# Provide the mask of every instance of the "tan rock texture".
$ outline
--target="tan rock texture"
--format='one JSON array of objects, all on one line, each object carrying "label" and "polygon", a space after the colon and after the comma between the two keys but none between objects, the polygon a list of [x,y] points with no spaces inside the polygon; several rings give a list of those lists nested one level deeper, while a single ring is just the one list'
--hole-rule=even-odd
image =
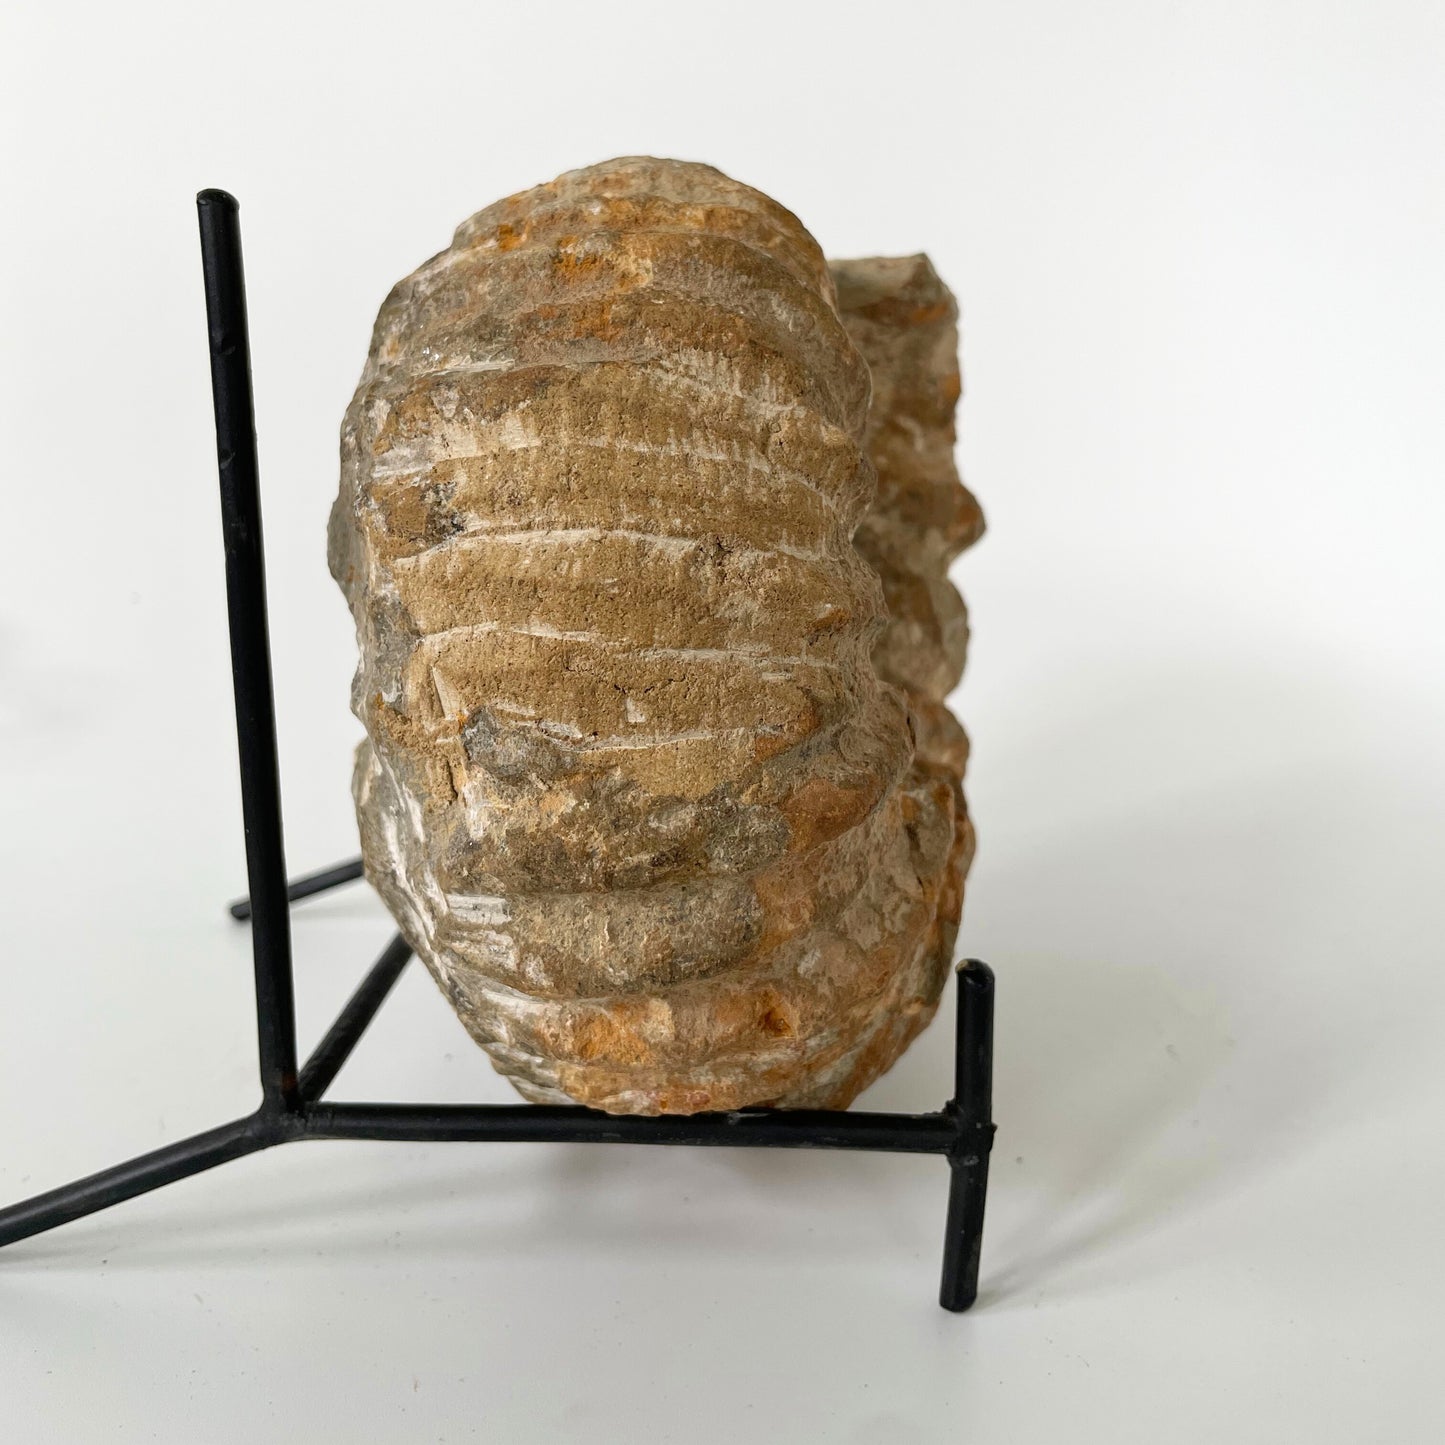
[{"label": "tan rock texture", "polygon": [[[330,561],[355,615],[361,656],[352,701],[368,735],[358,751],[355,790],[367,874],[472,1034],[525,1097],[641,1114],[758,1106],[842,1107],[891,1063],[932,1014],[948,967],[971,837],[961,806],[962,736],[940,705],[967,630],[940,568],[963,542],[950,452],[957,382],[951,298],[919,260],[842,264],[846,325],[830,271],[811,235],[778,203],[704,165],[630,157],[571,173],[483,210],[386,299],[342,434],[342,480],[330,527]],[[861,526],[877,487],[870,451],[888,467],[901,514]],[[860,347],[877,368],[897,420],[869,415],[870,375]],[[885,627],[884,590],[900,599]]]},{"label": "tan rock texture", "polygon": [[962,788],[969,740],[944,700],[962,678],[969,636],[966,606],[947,576],[950,563],[984,534],[984,516],[975,496],[963,486],[954,463],[955,413],[961,393],[957,302],[925,255],[830,262],[842,319],[871,372],[874,387],[865,443],[877,473],[877,495],[854,534],[854,545],[882,580],[889,617],[871,655],[879,676],[905,692],[916,724],[915,768],[947,777],[955,792],[955,854],[949,869],[940,911],[955,930],[961,914],[963,882],[973,857],[975,839]]}]

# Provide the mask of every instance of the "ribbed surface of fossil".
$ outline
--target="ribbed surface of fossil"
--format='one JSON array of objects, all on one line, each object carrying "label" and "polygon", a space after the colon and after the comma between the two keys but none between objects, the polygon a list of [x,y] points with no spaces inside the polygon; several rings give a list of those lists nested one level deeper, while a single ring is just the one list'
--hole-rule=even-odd
[{"label": "ribbed surface of fossil", "polygon": [[954,461],[955,413],[961,392],[956,301],[925,255],[838,261],[830,264],[845,325],[871,370],[873,389],[866,444],[877,473],[877,495],[856,530],[853,544],[882,580],[888,617],[871,655],[880,678],[904,690],[913,714],[916,734],[915,768],[948,778],[955,792],[955,852],[947,875],[940,913],[956,929],[962,906],[962,885],[973,855],[974,837],[962,789],[969,740],[944,700],[962,678],[969,627],[964,602],[948,578],[948,564],[982,535],[985,521],[977,500],[961,483]]},{"label": "ribbed surface of fossil", "polygon": [[[352,701],[366,729],[354,783],[367,873],[473,1036],[526,1097],[630,1113],[687,1112],[754,1105],[841,1107],[891,1063],[932,1013],[949,963],[971,837],[961,810],[962,737],[940,702],[962,659],[963,613],[942,572],[967,533],[950,455],[957,381],[951,300],[933,275],[894,277],[895,261],[843,265],[844,312],[817,244],[788,210],[705,165],[631,157],[578,171],[485,209],[386,299],[342,434],[342,484],[331,522],[331,564],[356,617],[361,656]],[[871,454],[894,480],[878,496],[899,515],[866,520],[877,487]],[[870,427],[870,361],[883,379]]]}]

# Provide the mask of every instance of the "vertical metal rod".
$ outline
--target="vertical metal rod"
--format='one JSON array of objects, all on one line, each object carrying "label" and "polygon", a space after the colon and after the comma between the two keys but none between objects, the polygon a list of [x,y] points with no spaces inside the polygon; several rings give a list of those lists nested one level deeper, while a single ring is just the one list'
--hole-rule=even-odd
[{"label": "vertical metal rod", "polygon": [[249,891],[253,915],[253,950],[263,1111],[273,1114],[295,1110],[298,1099],[293,983],[273,695],[268,634],[257,456],[243,269],[237,201],[223,190],[204,190],[197,197],[209,341],[223,528],[230,643],[236,714]]},{"label": "vertical metal rod", "polygon": [[948,1107],[959,1129],[958,1142],[949,1155],[950,1183],[946,1222],[940,1302],[943,1308],[957,1313],[968,1309],[977,1298],[990,1152],[994,1129],[991,1119],[994,976],[986,964],[972,959],[957,971],[957,1013],[955,1047],[955,1096]]},{"label": "vertical metal rod", "polygon": [[954,1103],[966,1125],[990,1125],[992,1110],[994,975],[988,965],[978,960],[967,960],[957,970]]}]

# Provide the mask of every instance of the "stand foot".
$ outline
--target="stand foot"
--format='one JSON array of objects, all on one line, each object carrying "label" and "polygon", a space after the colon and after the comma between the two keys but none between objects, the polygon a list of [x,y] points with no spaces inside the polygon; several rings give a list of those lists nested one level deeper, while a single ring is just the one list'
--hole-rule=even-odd
[{"label": "stand foot", "polygon": [[286,1136],[271,1117],[257,1113],[194,1136],[0,1211],[0,1246],[37,1234],[279,1142]]},{"label": "stand foot", "polygon": [[940,1302],[943,1308],[956,1313],[969,1309],[977,1297],[990,1153],[994,1131],[991,1115],[993,1052],[994,975],[985,963],[971,959],[957,970],[955,1045],[955,1093],[945,1112],[955,1121],[956,1137],[948,1153],[950,1186],[946,1220]]},{"label": "stand foot", "polygon": [[939,1301],[943,1309],[953,1312],[967,1311],[977,1299],[989,1160],[986,1145],[975,1153],[950,1159],[950,1184],[945,1231],[943,1262]]}]

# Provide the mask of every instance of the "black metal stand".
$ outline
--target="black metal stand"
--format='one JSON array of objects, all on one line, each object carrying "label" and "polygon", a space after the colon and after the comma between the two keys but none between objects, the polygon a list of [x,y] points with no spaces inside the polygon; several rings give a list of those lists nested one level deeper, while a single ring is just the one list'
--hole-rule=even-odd
[{"label": "black metal stand", "polygon": [[0,1245],[20,1240],[243,1155],[293,1140],[533,1141],[840,1149],[943,1155],[951,1168],[940,1301],[945,1310],[965,1311],[976,1298],[991,1141],[993,973],[973,960],[958,969],[954,1095],[941,1111],[927,1114],[759,1109],[687,1116],[614,1116],[585,1108],[529,1105],[422,1105],[324,1102],[323,1096],[402,972],[412,952],[400,935],[389,944],[303,1067],[298,1070],[288,903],[361,876],[358,859],[286,885],[245,297],[237,202],[223,191],[206,190],[198,198],[217,439],[230,634],[250,896],[230,907],[235,918],[251,917],[262,1101],[255,1113],[0,1211]]}]

